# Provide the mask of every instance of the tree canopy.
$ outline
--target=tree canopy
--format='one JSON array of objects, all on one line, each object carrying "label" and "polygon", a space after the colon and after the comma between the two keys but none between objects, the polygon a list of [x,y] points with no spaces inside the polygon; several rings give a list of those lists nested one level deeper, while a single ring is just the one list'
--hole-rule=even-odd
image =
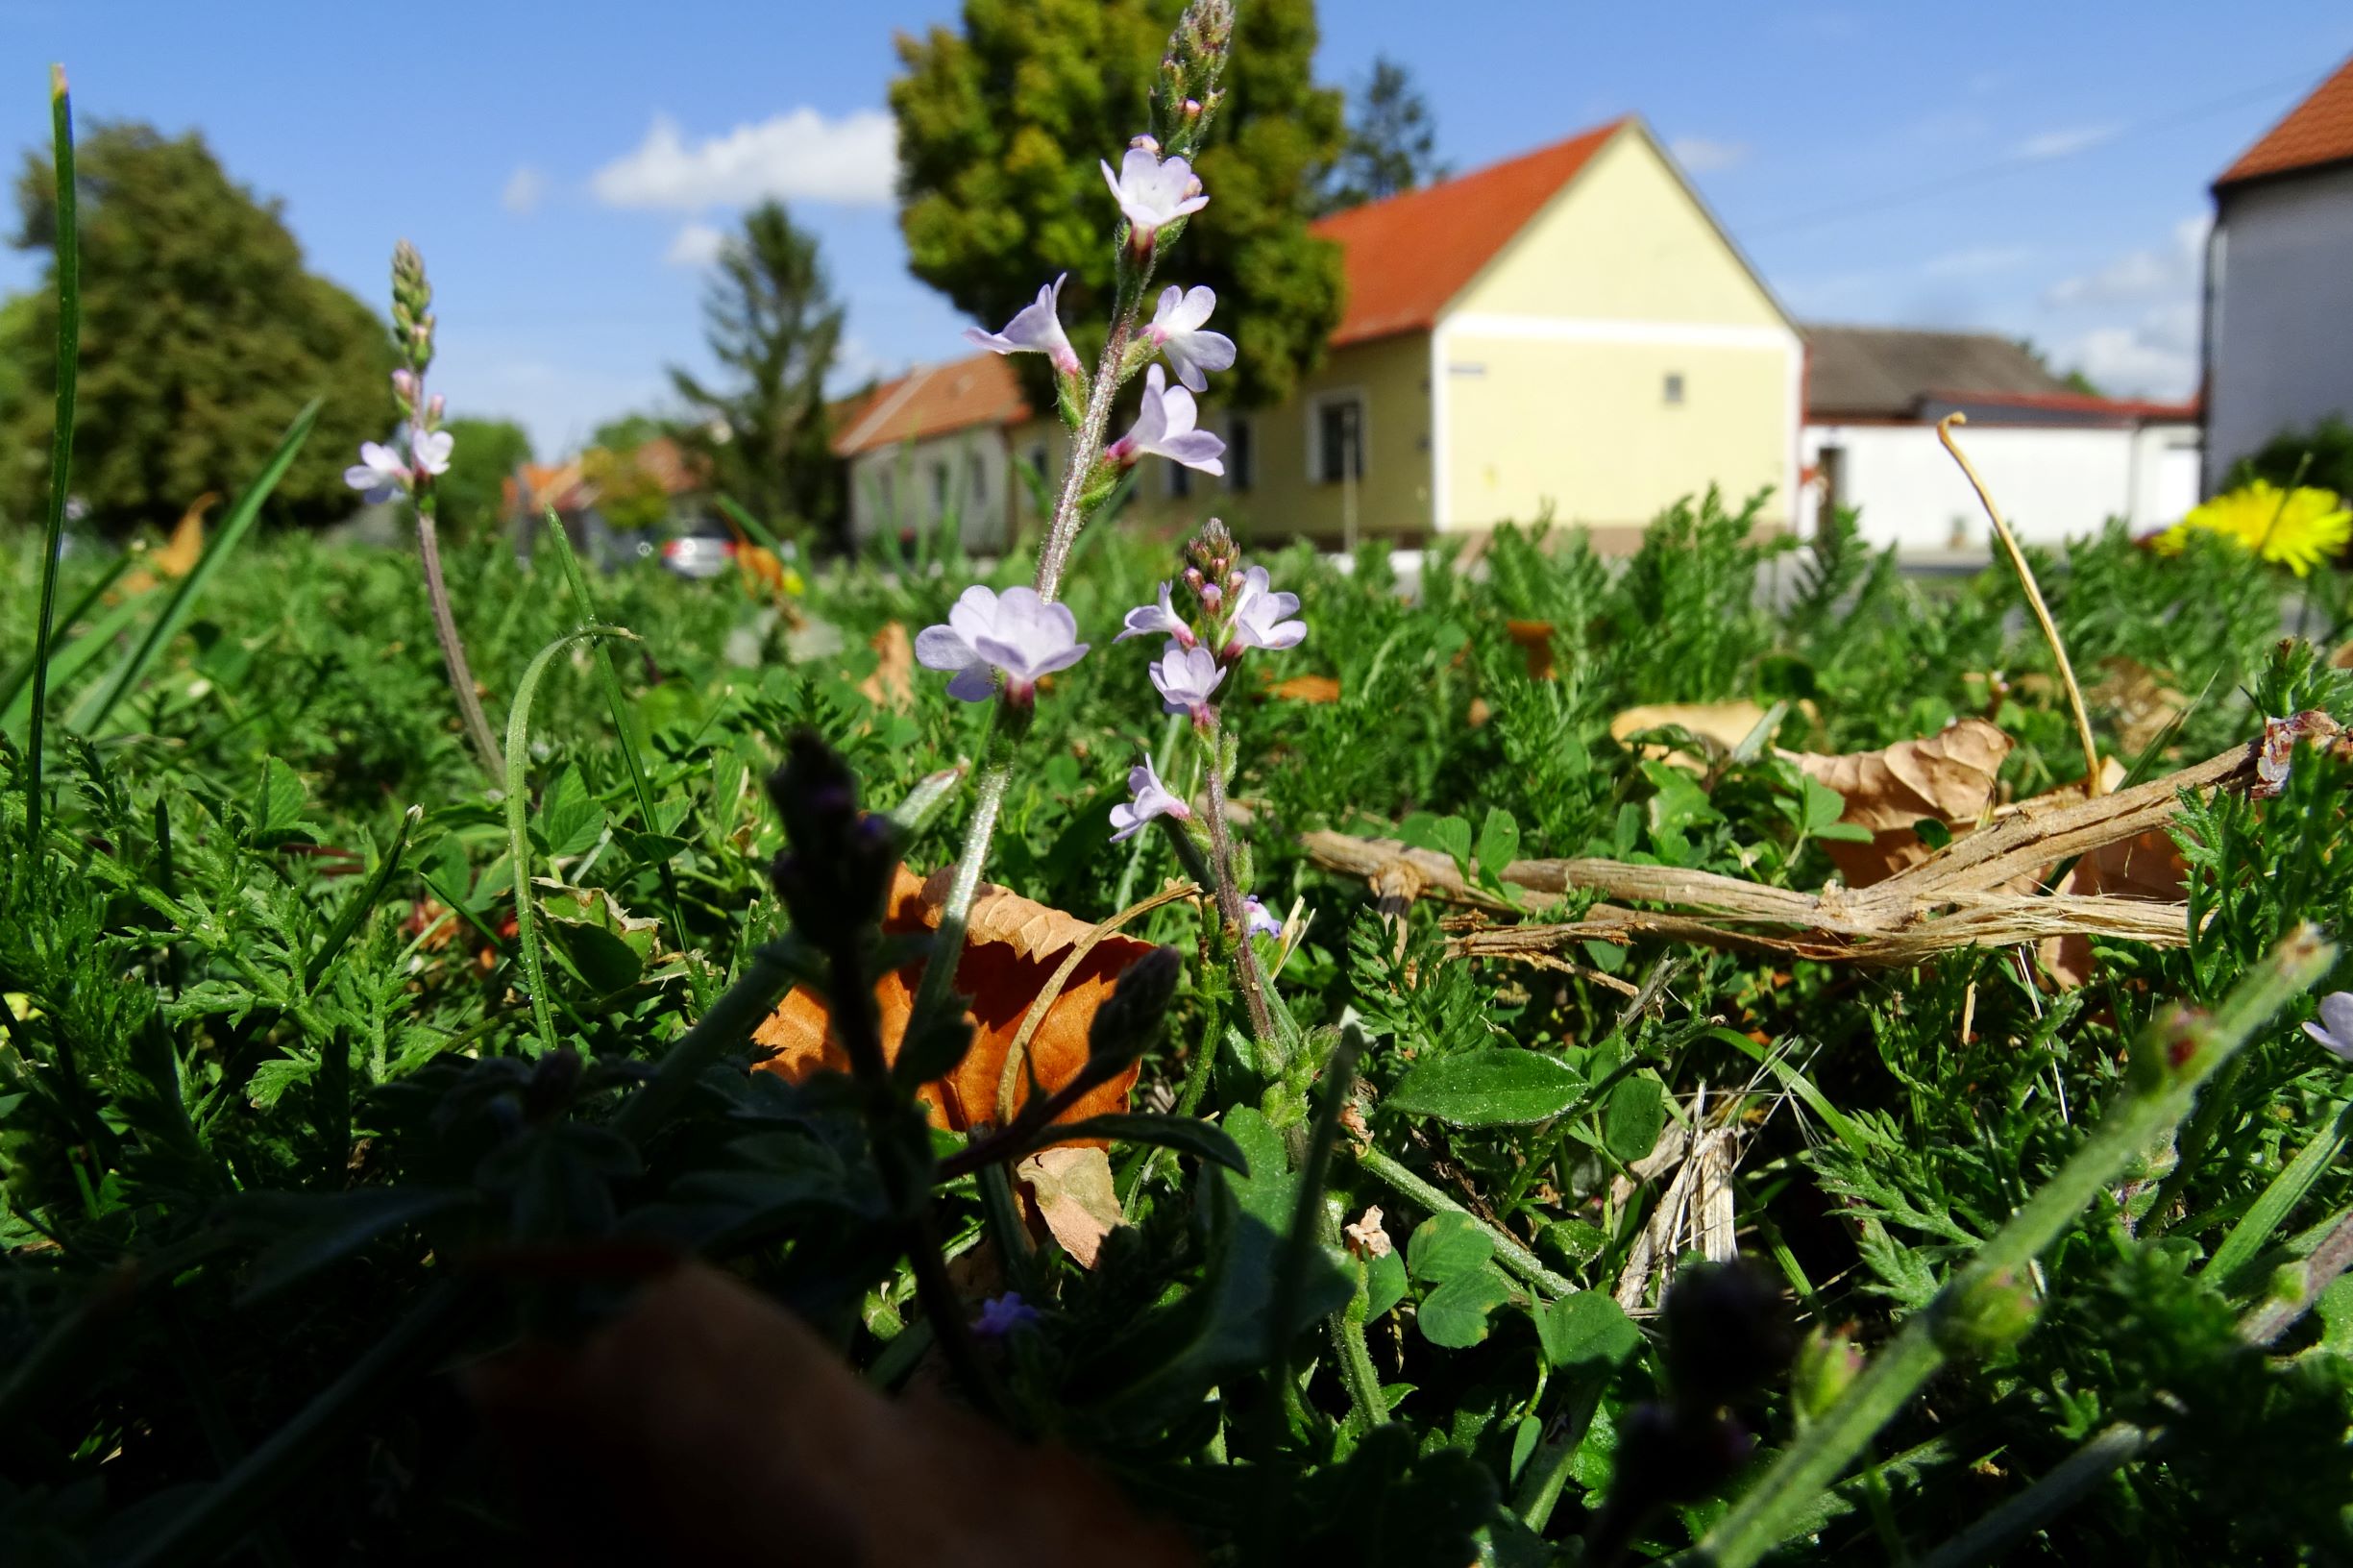
[{"label": "tree canopy", "polygon": [[502,520],[504,481],[521,465],[533,459],[530,437],[518,423],[502,419],[457,417],[449,420],[444,427],[453,438],[450,469],[434,482],[438,521],[463,537],[494,528]]},{"label": "tree canopy", "polygon": [[1385,57],[1376,57],[1363,94],[1352,105],[1343,150],[1325,173],[1321,195],[1323,210],[1336,211],[1409,191],[1446,175],[1447,169],[1435,157],[1435,119],[1406,66]]},{"label": "tree canopy", "polygon": [[[383,324],[350,292],[307,271],[279,206],[233,183],[196,133],[169,139],[145,124],[101,123],[79,140],[82,349],[72,487],[95,527],[117,534],[148,522],[165,526],[205,491],[233,497],[251,481],[301,406],[313,396],[326,400],[309,440],[273,494],[270,513],[283,521],[319,524],[349,514],[354,500],[341,476],[360,441],[383,437],[396,417],[388,379],[395,358]],[[0,467],[0,513],[35,516],[45,494],[54,404],[55,263],[32,307],[0,314],[11,330],[0,355],[26,364],[25,385],[0,410],[0,449],[25,456]],[[29,156],[18,183],[19,249],[54,247],[53,178],[46,149]]]},{"label": "tree canopy", "polygon": [[[1098,169],[1145,128],[1141,106],[1181,4],[1176,0],[966,0],[960,31],[942,27],[897,43],[905,71],[890,86],[901,155],[901,223],[915,273],[993,330],[1033,300],[1041,284],[1067,271],[1062,317],[1084,355],[1099,347],[1115,267],[1110,236],[1116,214]],[[1312,0],[1257,0],[1239,9],[1222,107],[1197,166],[1212,203],[1188,230],[1166,281],[1213,285],[1220,296],[1215,327],[1237,340],[1241,356],[1219,394],[1243,404],[1281,401],[1318,360],[1344,304],[1338,249],[1309,234],[1317,175],[1341,150],[1341,98],[1310,76],[1317,34]],[[1042,365],[1022,363],[1034,403],[1051,402]]]},{"label": "tree canopy", "polygon": [[744,214],[743,229],[722,248],[703,303],[706,341],[725,379],[712,383],[674,366],[672,385],[690,412],[676,430],[682,445],[705,461],[716,487],[765,519],[781,524],[827,522],[838,509],[839,479],[831,454],[823,385],[838,351],[845,313],[831,293],[815,236],[795,226],[783,205],[770,200]]}]

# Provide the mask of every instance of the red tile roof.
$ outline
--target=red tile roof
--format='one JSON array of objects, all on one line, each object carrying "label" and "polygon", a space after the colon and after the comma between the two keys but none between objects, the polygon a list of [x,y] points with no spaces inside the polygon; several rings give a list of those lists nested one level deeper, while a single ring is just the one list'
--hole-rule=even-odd
[{"label": "red tile roof", "polygon": [[1329,341],[1335,347],[1433,327],[1445,306],[1611,136],[1630,121],[1622,118],[1554,144],[1449,181],[1331,215],[1315,223],[1311,232],[1343,246],[1347,294],[1344,316]]},{"label": "red tile roof", "polygon": [[1003,356],[986,352],[967,358],[916,370],[836,410],[833,453],[843,457],[899,443],[984,426],[1000,427],[1027,419],[1032,413],[1011,366]]},{"label": "red tile roof", "polygon": [[2126,420],[2159,422],[2194,422],[2200,416],[2201,404],[2197,398],[2180,401],[2116,398],[2080,392],[1975,392],[1939,389],[1928,394],[1935,401],[2061,413],[2075,413]]},{"label": "red tile roof", "polygon": [[2334,74],[2273,127],[2215,182],[2217,189],[2256,179],[2353,159],[2353,59],[2348,59]]}]

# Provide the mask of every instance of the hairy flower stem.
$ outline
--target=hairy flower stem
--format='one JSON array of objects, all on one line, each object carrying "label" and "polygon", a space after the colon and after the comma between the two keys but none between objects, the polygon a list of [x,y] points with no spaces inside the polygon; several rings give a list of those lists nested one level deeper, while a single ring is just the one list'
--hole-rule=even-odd
[{"label": "hairy flower stem", "polygon": [[487,775],[496,787],[503,780],[505,770],[502,754],[480,703],[462,641],[456,627],[440,558],[434,512],[429,491],[420,491],[416,507],[418,540],[435,632],[467,734]]},{"label": "hairy flower stem", "polygon": [[997,726],[993,723],[983,746],[983,761],[976,779],[974,804],[920,984],[911,1008],[910,1030],[919,1027],[948,1005],[955,993],[953,981],[965,943],[969,917],[997,819],[1012,773],[1011,763],[993,756],[999,746]]},{"label": "hairy flower stem", "polygon": [[1207,829],[1211,838],[1213,889],[1221,918],[1235,936],[1237,967],[1245,1008],[1263,1059],[1274,1061],[1282,1045],[1267,1000],[1265,981],[1248,927],[1248,918],[1234,869],[1234,848],[1227,810],[1222,766],[1221,734],[1216,708],[1210,709],[1202,731],[1209,757],[1207,772]]},{"label": "hairy flower stem", "polygon": [[2029,1199],[1872,1361],[1838,1402],[1791,1444],[1695,1550],[1692,1558],[1715,1568],[1749,1568],[1802,1525],[1810,1505],[1953,1355],[1974,1349],[1972,1320],[1995,1295],[2022,1287],[2012,1285],[2116,1179],[2189,1113],[2200,1088],[2290,1001],[2326,973],[2337,950],[2309,926],[2292,933],[2208,1017],[2182,1017],[2157,1026],[2136,1044],[2128,1085],[2067,1164]]},{"label": "hairy flower stem", "polygon": [[1360,1167],[1432,1213],[1448,1213],[1462,1214],[1487,1233],[1493,1242],[1496,1261],[1507,1269],[1556,1297],[1579,1293],[1578,1285],[1545,1266],[1515,1236],[1477,1214],[1372,1144],[1358,1144],[1354,1154]]},{"label": "hairy flower stem", "polygon": [[1087,519],[1083,501],[1103,450],[1115,401],[1124,380],[1125,362],[1152,274],[1153,257],[1146,257],[1131,277],[1122,278],[1113,323],[1091,381],[1082,419],[1072,431],[1069,453],[1053,519],[1040,551],[1033,586],[1042,600],[1055,601],[1077,535]]}]

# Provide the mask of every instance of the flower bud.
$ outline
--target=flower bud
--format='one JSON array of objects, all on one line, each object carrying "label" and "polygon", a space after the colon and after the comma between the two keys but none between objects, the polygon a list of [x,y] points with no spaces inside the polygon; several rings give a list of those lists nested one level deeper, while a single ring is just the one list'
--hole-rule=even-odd
[{"label": "flower bud", "polygon": [[1183,954],[1177,947],[1158,946],[1120,974],[1112,994],[1099,1009],[1089,1030],[1090,1058],[1124,1061],[1140,1055],[1151,1043],[1173,996],[1183,970]]},{"label": "flower bud", "polygon": [[444,397],[436,392],[428,399],[425,413],[426,420],[429,427],[436,426],[442,421],[446,406]]},{"label": "flower bud", "polygon": [[1188,97],[1183,103],[1180,110],[1188,120],[1197,120],[1203,111],[1200,100]]},{"label": "flower bud", "polygon": [[1224,595],[1218,584],[1205,584],[1200,591],[1200,599],[1205,609],[1213,614],[1221,610]]},{"label": "flower bud", "polygon": [[1156,157],[1161,156],[1161,142],[1149,133],[1141,133],[1131,138],[1130,147],[1143,150],[1151,153]]},{"label": "flower bud", "polygon": [[413,371],[404,367],[393,371],[391,378],[393,389],[397,398],[404,407],[414,404],[419,387],[419,383]]},{"label": "flower bud", "polygon": [[1950,1357],[1990,1358],[2017,1343],[2032,1327],[2039,1309],[2031,1284],[2007,1268],[1969,1284],[1938,1312],[1934,1325],[1937,1343]]},{"label": "flower bud", "polygon": [[1197,596],[1203,591],[1205,579],[1201,571],[1196,567],[1188,567],[1183,576],[1188,587]]},{"label": "flower bud", "polygon": [[1227,573],[1224,581],[1225,590],[1229,593],[1238,593],[1245,583],[1244,574],[1238,570],[1232,570]]},{"label": "flower bud", "polygon": [[1793,1406],[1801,1426],[1820,1420],[1833,1408],[1862,1370],[1863,1358],[1848,1328],[1830,1332],[1817,1327],[1801,1343],[1792,1368],[1791,1392]]}]

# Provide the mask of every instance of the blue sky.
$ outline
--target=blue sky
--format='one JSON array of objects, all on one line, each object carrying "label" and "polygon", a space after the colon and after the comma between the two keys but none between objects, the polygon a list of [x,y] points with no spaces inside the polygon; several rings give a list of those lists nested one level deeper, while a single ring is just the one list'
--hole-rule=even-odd
[{"label": "blue sky", "polygon": [[[392,240],[414,238],[434,274],[444,343],[434,379],[456,411],[522,417],[546,455],[578,442],[599,419],[659,400],[665,362],[700,363],[696,259],[747,199],[773,190],[818,232],[849,313],[850,376],[961,353],[954,310],[906,272],[891,203],[885,86],[894,70],[893,34],[953,18],[951,3],[585,0],[355,7],[296,0],[0,0],[0,148],[45,147],[44,62],[67,63],[81,118],[132,117],[204,133],[235,179],[282,200],[313,266],[377,303]],[[1434,27],[1428,0],[1326,0],[1319,75],[1353,86],[1382,52],[1409,62],[1435,109],[1443,156],[1468,169],[1630,110],[1649,119],[1780,297],[1803,319],[1971,326],[2027,335],[2114,391],[2184,392],[2194,362],[2195,257],[2213,175],[2353,49],[2353,14],[2338,0],[2277,0],[2243,11],[2183,0],[1930,7],[1633,6],[1472,0]],[[0,289],[31,284],[40,258],[0,252]]]}]

